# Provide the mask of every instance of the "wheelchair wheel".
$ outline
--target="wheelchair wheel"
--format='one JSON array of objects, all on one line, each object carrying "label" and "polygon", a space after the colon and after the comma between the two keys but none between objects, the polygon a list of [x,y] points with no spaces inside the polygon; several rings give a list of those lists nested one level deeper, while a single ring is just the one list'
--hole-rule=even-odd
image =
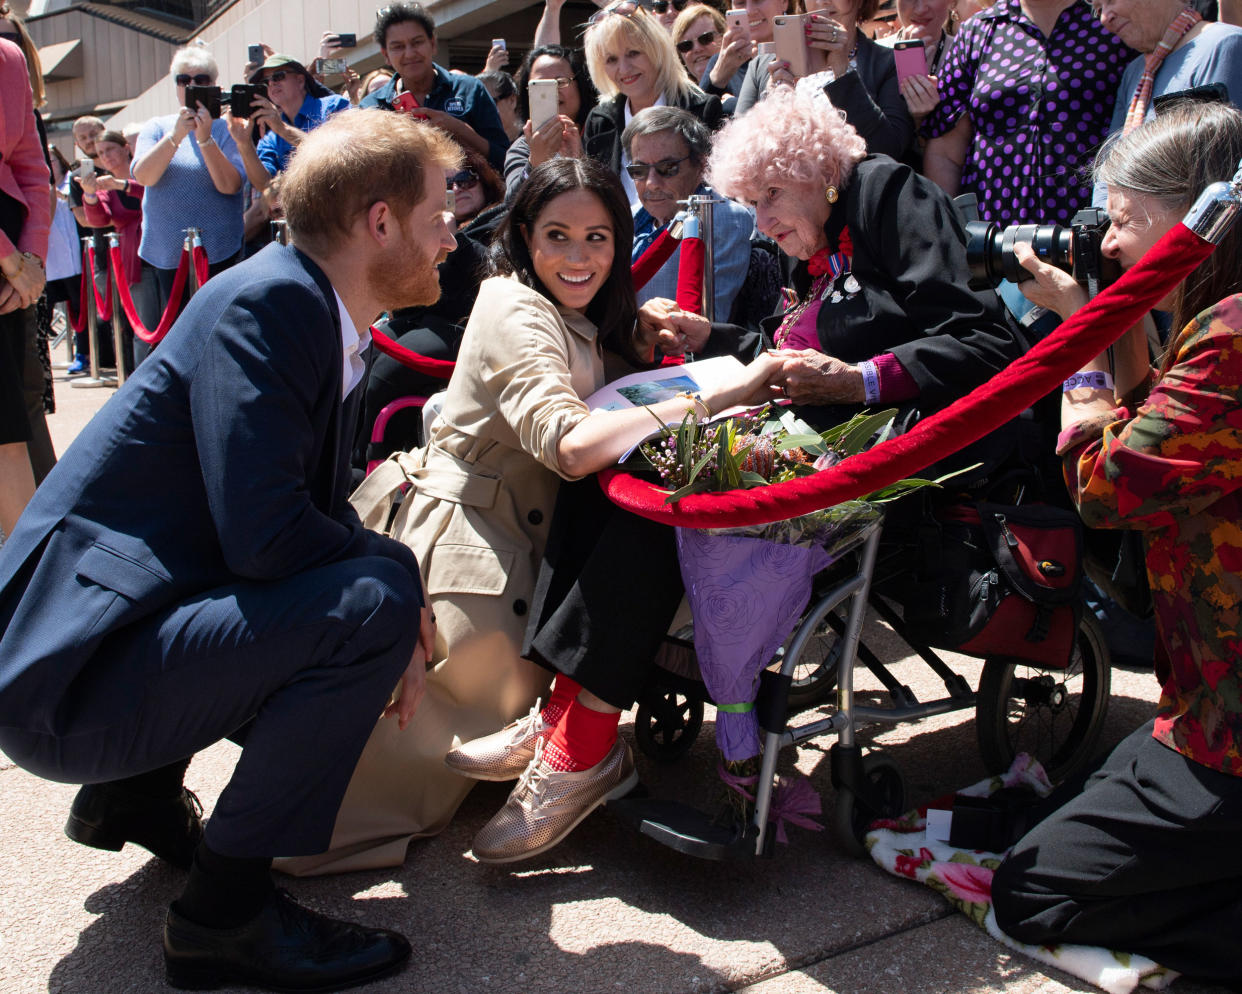
[{"label": "wheelchair wheel", "polygon": [[636,741],[644,754],[659,762],[670,763],[682,758],[694,744],[703,723],[704,707],[701,701],[674,690],[659,690],[643,698],[638,707],[634,727]]},{"label": "wheelchair wheel", "polygon": [[836,686],[842,642],[840,633],[844,631],[847,605],[843,605],[820,620],[813,634],[807,641],[795,665],[787,699],[789,713],[796,713],[829,700]]},{"label": "wheelchair wheel", "polygon": [[1111,662],[1098,621],[1088,612],[1083,613],[1074,653],[1067,669],[1046,668],[1023,660],[1000,658],[985,660],[976,700],[976,734],[985,767],[995,775],[1008,769],[1017,753],[1026,752],[1039,760],[1054,783],[1065,780],[1091,759],[1105,720],[1111,683]]},{"label": "wheelchair wheel", "polygon": [[897,817],[905,812],[905,790],[903,777],[895,762],[882,752],[872,751],[862,758],[864,780],[871,788],[874,794],[870,802],[847,788],[838,788],[833,816],[833,829],[838,844],[845,853],[854,857],[867,856],[867,850],[863,841],[870,823],[879,818]]}]

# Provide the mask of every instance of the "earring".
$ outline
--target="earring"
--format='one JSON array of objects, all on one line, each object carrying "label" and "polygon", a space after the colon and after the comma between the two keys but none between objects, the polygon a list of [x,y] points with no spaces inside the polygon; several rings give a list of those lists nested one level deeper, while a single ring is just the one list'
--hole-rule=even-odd
[{"label": "earring", "polygon": [[839,198],[839,194],[837,188],[831,185],[827,187],[824,195],[826,202],[830,205],[835,204]]}]

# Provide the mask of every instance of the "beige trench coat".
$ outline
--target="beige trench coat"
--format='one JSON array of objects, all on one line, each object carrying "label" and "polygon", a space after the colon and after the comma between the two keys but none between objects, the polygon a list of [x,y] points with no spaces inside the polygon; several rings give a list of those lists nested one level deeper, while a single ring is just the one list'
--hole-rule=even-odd
[{"label": "beige trench coat", "polygon": [[445,768],[442,758],[454,745],[497,730],[529,710],[551,680],[547,670],[519,657],[535,582],[561,477],[556,455],[559,439],[589,412],[582,400],[604,384],[604,366],[594,324],[579,314],[561,309],[513,278],[484,280],[471,314],[441,414],[427,446],[400,459],[416,491],[396,530],[418,558],[437,621],[436,658],[424,699],[404,733],[393,718],[380,720],[367,744],[339,810],[329,853],[277,861],[278,868],[295,875],[340,872],[401,864],[410,840],[442,831],[474,783]]}]

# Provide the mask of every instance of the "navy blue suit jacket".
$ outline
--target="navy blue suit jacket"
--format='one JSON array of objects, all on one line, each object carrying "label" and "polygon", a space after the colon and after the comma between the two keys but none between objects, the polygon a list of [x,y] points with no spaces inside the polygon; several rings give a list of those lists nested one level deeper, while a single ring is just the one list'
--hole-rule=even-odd
[{"label": "navy blue suit jacket", "polygon": [[[36,493],[0,553],[0,725],[61,734],[65,693],[107,634],[200,593],[244,580],[273,581],[338,560],[380,554],[402,562],[419,588],[417,561],[404,545],[364,529],[347,500],[350,480],[348,457],[361,386],[343,404],[340,319],[332,287],[322,270],[295,248],[274,245],[211,280],[195,295],[166,338],[86,427]],[[88,730],[91,718],[75,717],[74,730]]]}]

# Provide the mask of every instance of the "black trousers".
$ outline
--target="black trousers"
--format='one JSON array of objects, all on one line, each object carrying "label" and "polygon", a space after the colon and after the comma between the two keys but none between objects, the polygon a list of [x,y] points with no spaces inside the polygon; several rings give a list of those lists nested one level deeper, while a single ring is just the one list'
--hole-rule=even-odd
[{"label": "black trousers", "polygon": [[249,723],[242,754],[206,828],[206,843],[216,852],[235,858],[314,854],[328,848],[337,811],[361,751],[412,654],[418,632],[419,584],[402,565],[383,557],[366,557],[330,564],[275,582],[242,582],[205,593],[164,610],[105,639],[61,704],[65,733],[57,735],[0,727],[0,746],[19,766],[47,779],[75,783],[105,782],[146,772],[188,757]]},{"label": "black trousers", "polygon": [[1018,843],[994,875],[992,895],[998,924],[1009,936],[1032,945],[1050,942],[1089,944],[1147,956],[1163,966],[1200,978],[1235,982],[1242,978],[1242,957],[1238,951],[1238,936],[1242,934],[1242,778],[1226,775],[1188,760],[1151,737],[1151,721],[1123,741],[1080,791],[1059,791],[1065,802]]},{"label": "black trousers", "polygon": [[633,704],[650,677],[656,653],[671,624],[684,594],[673,529],[618,508],[606,497],[594,477],[561,486],[537,583],[524,656],[548,668],[565,674],[611,705],[625,710]]}]

